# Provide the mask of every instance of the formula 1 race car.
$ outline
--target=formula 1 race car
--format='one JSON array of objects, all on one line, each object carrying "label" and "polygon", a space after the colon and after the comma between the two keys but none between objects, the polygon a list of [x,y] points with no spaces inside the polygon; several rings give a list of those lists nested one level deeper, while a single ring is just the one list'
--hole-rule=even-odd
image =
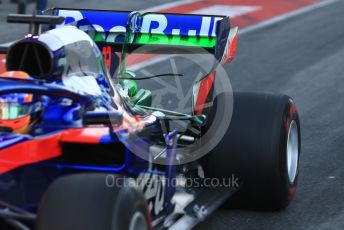
[{"label": "formula 1 race car", "polygon": [[221,66],[232,61],[235,55],[239,28],[230,28],[230,19],[224,16],[68,9],[55,8],[38,15],[8,15],[8,22],[30,24],[30,32],[25,38],[1,47],[6,53],[6,72],[0,75],[0,229],[78,230],[109,229],[190,229],[225,203],[272,210],[286,208],[295,194],[299,170],[300,141],[300,125],[297,108],[289,96],[260,93],[232,92],[226,71],[221,71]]}]

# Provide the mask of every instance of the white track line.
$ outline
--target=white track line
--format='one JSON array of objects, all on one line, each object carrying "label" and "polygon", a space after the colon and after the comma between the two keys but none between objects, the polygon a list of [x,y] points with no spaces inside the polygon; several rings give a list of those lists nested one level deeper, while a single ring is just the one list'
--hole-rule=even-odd
[{"label": "white track line", "polygon": [[[239,35],[247,34],[247,33],[255,31],[272,25],[301,15],[312,11],[329,5],[337,2],[341,0],[324,0],[320,2],[309,6],[307,6],[302,8],[285,14],[280,15],[254,25],[241,29],[241,31],[239,28]],[[164,56],[166,57],[159,57],[155,58],[139,63],[129,66],[130,69],[134,71],[145,67],[151,65],[167,60],[169,57]],[[184,1],[180,1],[180,6],[181,5],[187,3],[181,3],[181,2],[185,2],[190,0],[186,0]],[[164,6],[163,4],[161,7]],[[199,0],[194,0],[197,1]],[[179,2],[174,2],[177,3]],[[164,4],[167,5],[169,4]]]},{"label": "white track line", "polygon": [[270,26],[274,24],[279,23],[288,19],[293,18],[298,16],[312,11],[329,5],[339,1],[340,0],[324,0],[320,2],[309,6],[307,6],[302,8],[285,14],[280,15],[254,25],[239,30],[239,34],[244,34],[261,29]]},{"label": "white track line", "polygon": [[141,62],[128,66],[128,70],[129,69],[132,71],[136,71],[144,68],[145,67],[159,63],[167,60],[176,55],[169,55],[167,56],[161,56],[153,57],[145,61]]},{"label": "white track line", "polygon": [[145,12],[156,12],[165,10],[176,7],[183,5],[192,3],[202,1],[200,0],[180,0],[182,1],[177,1],[160,5],[153,7],[142,10]]}]

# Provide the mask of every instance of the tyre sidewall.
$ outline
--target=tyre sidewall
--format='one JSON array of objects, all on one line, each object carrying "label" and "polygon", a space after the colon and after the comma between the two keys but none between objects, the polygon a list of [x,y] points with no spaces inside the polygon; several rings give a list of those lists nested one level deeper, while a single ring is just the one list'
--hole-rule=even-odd
[{"label": "tyre sidewall", "polygon": [[[282,125],[279,143],[280,143],[279,150],[279,163],[280,173],[279,171],[280,178],[278,178],[279,187],[280,191],[276,194],[280,194],[279,200],[281,201],[281,208],[286,207],[290,202],[293,198],[295,194],[297,186],[300,167],[301,135],[299,118],[296,107],[292,100],[293,99],[289,99],[286,107],[285,107]],[[287,145],[289,129],[290,125],[292,121],[295,121],[297,126],[298,132],[298,163],[296,175],[295,180],[292,182],[289,180],[287,164]]]},{"label": "tyre sidewall", "polygon": [[150,216],[146,202],[142,194],[138,190],[128,187],[124,186],[120,191],[117,198],[113,213],[113,220],[111,229],[128,229],[132,218],[136,212],[140,212],[145,218],[147,224],[148,230],[150,227]]}]

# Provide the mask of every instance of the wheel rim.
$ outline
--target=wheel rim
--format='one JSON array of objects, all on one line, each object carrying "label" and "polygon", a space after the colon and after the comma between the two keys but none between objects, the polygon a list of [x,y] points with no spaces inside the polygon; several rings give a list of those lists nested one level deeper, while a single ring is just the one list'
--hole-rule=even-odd
[{"label": "wheel rim", "polygon": [[138,211],[136,212],[135,212],[130,221],[129,228],[129,230],[148,230],[148,225],[145,217],[144,214]]},{"label": "wheel rim", "polygon": [[296,178],[298,169],[299,145],[298,129],[297,124],[294,119],[290,124],[288,132],[287,147],[287,163],[288,175],[290,183],[294,183]]}]

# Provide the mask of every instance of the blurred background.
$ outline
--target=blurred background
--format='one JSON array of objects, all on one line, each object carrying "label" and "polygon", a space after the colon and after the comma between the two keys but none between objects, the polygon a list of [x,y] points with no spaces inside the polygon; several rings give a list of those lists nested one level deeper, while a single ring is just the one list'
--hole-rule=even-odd
[{"label": "blurred background", "polygon": [[[136,10],[143,9],[161,4],[167,3],[171,1],[165,0],[153,0],[145,1],[131,0],[121,1],[122,0],[109,1],[80,0],[38,0],[44,8],[60,7],[67,8],[87,8],[91,9],[124,10]],[[37,0],[0,0],[0,31],[6,31],[6,33],[2,33],[0,37],[0,43],[6,42],[11,40],[18,36],[21,36],[25,34],[26,30],[24,30],[27,26],[18,25],[10,26],[6,24],[6,15],[10,13],[18,13],[20,10],[20,4],[25,2],[26,8],[25,13],[33,13],[37,8]]]}]

